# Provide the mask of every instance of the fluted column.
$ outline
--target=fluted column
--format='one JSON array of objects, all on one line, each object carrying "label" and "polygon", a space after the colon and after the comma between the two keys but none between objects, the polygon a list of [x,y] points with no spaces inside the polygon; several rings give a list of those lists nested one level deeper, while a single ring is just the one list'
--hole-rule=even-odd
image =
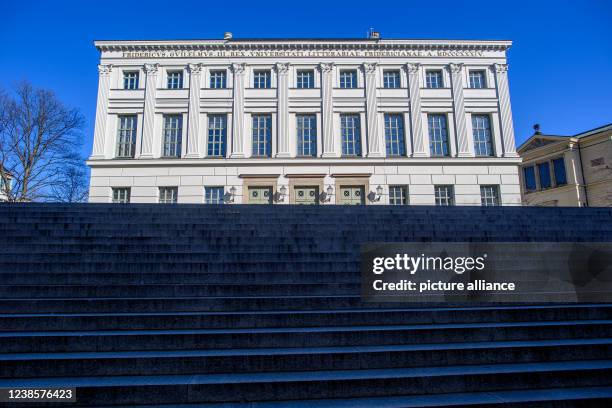
[{"label": "fluted column", "polygon": [[517,157],[513,121],[509,92],[508,78],[507,74],[508,68],[508,64],[495,64],[495,75],[498,103],[500,114],[500,122],[502,133],[504,152],[504,157]]},{"label": "fluted column", "polygon": [[450,63],[449,66],[451,74],[452,91],[456,138],[457,142],[457,157],[468,157],[472,155],[470,151],[467,131],[464,93],[463,88],[463,64]]},{"label": "fluted column", "polygon": [[289,158],[291,156],[289,150],[289,135],[288,122],[289,118],[288,107],[288,79],[289,63],[276,63],[277,79],[277,138],[278,142],[277,149],[277,157]]},{"label": "fluted column", "polygon": [[198,63],[199,64],[189,64],[188,68],[189,72],[189,89],[188,112],[188,125],[186,158],[196,158],[200,157],[199,135],[200,133],[199,127],[200,119],[200,100],[201,74],[203,65]]},{"label": "fluted column", "polygon": [[428,146],[425,146],[423,135],[422,112],[421,106],[419,74],[420,70],[420,64],[416,63],[407,63],[406,67],[408,82],[410,105],[410,113],[412,134],[413,150],[412,156],[417,157],[425,157],[429,156],[429,151]]},{"label": "fluted column", "polygon": [[245,63],[235,64],[237,63],[232,64],[233,80],[233,103],[232,126],[233,136],[231,144],[232,148],[230,157],[235,158],[245,158],[244,139],[244,85]]},{"label": "fluted column", "polygon": [[99,74],[99,78],[97,100],[95,124],[93,148],[91,159],[104,158],[104,153],[106,134],[106,125],[108,118],[108,109],[110,85],[110,75],[112,71],[112,65],[98,65]]},{"label": "fluted column", "polygon": [[383,157],[384,153],[382,149],[383,144],[380,139],[380,135],[378,129],[378,110],[377,87],[377,64],[373,63],[365,63],[363,66],[365,75],[366,99],[367,134],[368,136],[368,157]]},{"label": "fluted column", "polygon": [[320,63],[321,79],[322,114],[322,132],[323,148],[322,157],[336,157],[334,138],[333,121],[333,63]]},{"label": "fluted column", "polygon": [[154,122],[154,116],[156,95],[158,64],[145,64],[144,68],[146,76],[145,89],[145,98],[141,146],[139,158],[152,158],[153,156],[152,148],[153,144]]}]

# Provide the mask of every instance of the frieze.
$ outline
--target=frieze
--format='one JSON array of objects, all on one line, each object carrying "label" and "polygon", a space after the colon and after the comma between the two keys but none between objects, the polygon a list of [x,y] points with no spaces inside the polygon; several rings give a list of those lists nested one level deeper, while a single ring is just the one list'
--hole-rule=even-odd
[{"label": "frieze", "polygon": [[123,51],[121,57],[127,59],[136,59],[149,58],[153,59],[162,58],[254,58],[270,57],[272,58],[295,57],[314,57],[316,58],[357,57],[363,58],[374,57],[481,57],[486,56],[483,50],[360,50],[356,49],[352,50],[236,50],[195,50],[157,50]]}]

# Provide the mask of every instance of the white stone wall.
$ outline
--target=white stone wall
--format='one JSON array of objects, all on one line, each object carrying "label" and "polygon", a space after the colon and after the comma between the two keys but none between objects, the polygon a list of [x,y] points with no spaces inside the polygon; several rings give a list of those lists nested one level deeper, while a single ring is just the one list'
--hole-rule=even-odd
[{"label": "white stone wall", "polygon": [[[500,185],[501,200],[504,205],[520,205],[518,170],[507,78],[506,51],[511,43],[503,41],[425,41],[411,40],[377,41],[294,41],[261,42],[189,41],[157,42],[105,41],[95,43],[101,52],[100,75],[93,151],[88,164],[92,167],[90,197],[91,202],[110,202],[112,187],[131,187],[131,202],[156,202],[158,186],[179,186],[179,202],[202,203],[204,186],[211,185],[237,188],[236,202],[241,203],[244,175],[278,174],[277,186],[288,185],[286,176],[290,174],[323,174],[325,185],[336,186],[335,174],[367,175],[370,191],[382,185],[384,193],[378,204],[387,203],[387,185],[408,185],[411,204],[433,204],[433,186],[437,184],[455,185],[456,203],[462,205],[480,205],[479,184]],[[297,159],[295,116],[301,113],[311,113],[317,116],[317,158]],[[251,158],[251,114],[267,113],[272,115],[272,157],[268,159]],[[362,158],[341,158],[340,117],[341,113],[358,113],[361,118]],[[138,126],[135,158],[130,160],[115,159],[118,119],[121,114],[137,114]],[[183,115],[181,158],[170,160],[161,158],[163,114]],[[399,158],[386,157],[384,113],[401,113],[404,117],[406,156]],[[207,158],[207,115],[227,113],[227,153],[225,158]],[[443,114],[447,117],[450,157],[430,158],[427,114]],[[471,114],[487,114],[490,118],[495,157],[475,157],[471,120]],[[300,68],[315,70],[315,89],[297,89],[297,72]],[[253,89],[253,74],[255,69],[271,69],[271,89]],[[340,72],[344,69],[357,69],[359,86],[355,89],[340,89]],[[428,69],[442,70],[444,80],[443,89],[425,88],[425,76]],[[383,83],[384,70],[400,70],[401,88],[385,90]],[[227,71],[227,89],[210,89],[210,72],[219,69]],[[140,75],[138,90],[122,90],[123,71],[138,71]],[[470,70],[485,70],[486,89],[472,89],[468,87]],[[183,70],[183,89],[166,89],[167,72]]]}]

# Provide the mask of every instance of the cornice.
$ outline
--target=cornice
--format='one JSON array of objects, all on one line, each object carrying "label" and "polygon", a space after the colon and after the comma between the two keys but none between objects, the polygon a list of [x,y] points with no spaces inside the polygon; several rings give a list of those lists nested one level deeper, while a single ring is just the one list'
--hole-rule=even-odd
[{"label": "cornice", "polygon": [[511,46],[513,42],[505,40],[381,40],[377,41],[365,40],[344,40],[340,39],[316,40],[303,40],[272,39],[268,40],[245,40],[239,41],[233,40],[229,41],[223,40],[158,40],[150,41],[128,40],[103,40],[93,42],[99,51],[142,51],[183,50],[233,51],[250,50],[272,51],[291,50],[383,50],[387,51],[400,50],[450,50],[507,51]]}]

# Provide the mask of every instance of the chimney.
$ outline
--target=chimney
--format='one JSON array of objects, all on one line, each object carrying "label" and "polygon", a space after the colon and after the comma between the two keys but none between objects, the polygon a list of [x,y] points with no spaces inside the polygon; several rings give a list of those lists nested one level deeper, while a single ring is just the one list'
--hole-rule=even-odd
[{"label": "chimney", "polygon": [[373,39],[376,40],[380,39],[380,32],[372,30],[370,30],[369,35],[369,39]]},{"label": "chimney", "polygon": [[224,40],[231,40],[233,36],[232,33],[233,32],[225,32],[224,35]]}]

